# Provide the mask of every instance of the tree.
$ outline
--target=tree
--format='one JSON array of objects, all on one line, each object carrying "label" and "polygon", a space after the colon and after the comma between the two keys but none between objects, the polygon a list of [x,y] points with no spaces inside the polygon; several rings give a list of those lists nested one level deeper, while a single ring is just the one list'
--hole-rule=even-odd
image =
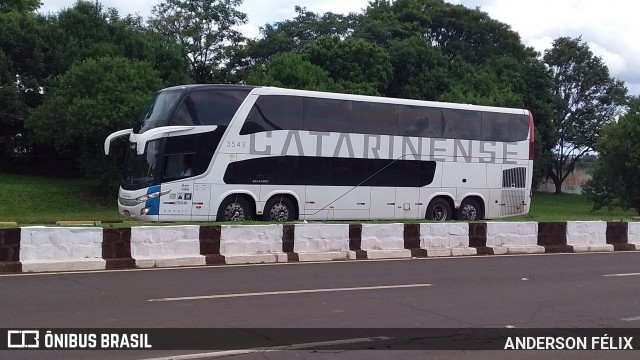
[{"label": "tree", "polygon": [[41,2],[38,0],[3,0],[0,4],[0,13],[4,13],[12,11],[25,12],[32,12],[36,10],[41,6]]},{"label": "tree", "polygon": [[123,57],[150,62],[160,73],[162,78],[167,86],[193,82],[189,70],[189,66],[184,49],[173,40],[152,32],[145,28],[141,18],[136,16],[121,17],[115,9],[103,10],[102,5],[89,1],[80,0],[72,7],[48,16],[49,32],[44,36],[50,50],[47,54],[46,62],[48,66],[47,75],[54,79],[66,72],[74,62],[107,56],[116,57]]},{"label": "tree", "polygon": [[17,139],[24,139],[24,123],[27,118],[30,109],[39,105],[41,101],[41,94],[39,90],[44,78],[44,54],[46,50],[41,39],[43,32],[42,20],[35,12],[41,3],[31,0],[12,0],[1,2],[0,7],[0,105],[0,149],[0,163],[4,164],[15,161]]},{"label": "tree", "polygon": [[247,75],[252,72],[254,67],[266,64],[273,55],[299,51],[323,37],[334,36],[344,39],[349,37],[360,15],[353,13],[345,15],[328,12],[322,15],[309,11],[305,7],[296,6],[294,11],[298,14],[292,19],[266,24],[260,28],[261,37],[254,39],[247,39],[246,44],[240,44],[233,48],[233,56],[229,59],[229,63],[222,69],[222,78],[231,83],[243,82]]},{"label": "tree", "polygon": [[393,67],[393,75],[386,92],[388,96],[404,98],[417,99],[436,101],[450,88],[452,81],[449,70],[449,60],[440,49],[431,45],[423,38],[415,37],[395,42],[389,50]]},{"label": "tree", "polygon": [[577,161],[588,152],[594,150],[603,126],[612,122],[622,111],[626,102],[627,90],[623,82],[610,77],[608,69],[601,59],[593,54],[586,43],[579,38],[562,37],[555,40],[551,49],[545,51],[544,60],[551,70],[554,81],[554,92],[557,98],[553,111],[553,124],[556,132],[555,153],[549,175],[556,187],[556,193],[561,193],[562,185],[568,175],[572,172]]},{"label": "tree", "polygon": [[328,72],[317,66],[312,64],[301,55],[294,53],[285,53],[273,56],[271,60],[264,65],[256,68],[247,78],[247,83],[255,85],[272,86],[308,90],[341,92],[343,89],[330,78]]},{"label": "tree", "polygon": [[260,28],[261,35],[260,39],[250,39],[244,55],[250,58],[252,62],[262,64],[266,63],[272,55],[282,53],[301,50],[321,38],[335,36],[342,38],[348,37],[352,31],[359,16],[355,14],[343,15],[329,12],[322,15],[309,11],[305,7],[296,6],[294,10],[297,14],[295,18],[265,25]]},{"label": "tree", "polygon": [[237,44],[244,41],[244,36],[235,28],[239,25],[245,24],[247,20],[246,14],[236,9],[241,5],[242,0],[167,0],[152,8],[153,17],[149,21],[149,27],[154,31],[176,41],[185,48],[193,77],[197,83],[209,83],[219,81],[219,73],[223,67],[233,55],[232,51],[237,48]]},{"label": "tree", "polygon": [[638,140],[640,136],[640,97],[636,97],[630,103],[630,107],[627,113],[619,118],[618,122],[604,126],[598,142],[599,155],[590,180],[583,187],[584,192],[592,201],[596,210],[606,206],[611,207],[620,207],[624,209],[633,208],[640,216],[640,144]]},{"label": "tree", "polygon": [[303,53],[311,63],[326,70],[334,81],[342,86],[348,92],[371,95],[380,95],[387,87],[393,71],[389,55],[379,46],[362,39],[350,39],[342,40],[335,36],[321,38],[304,48]]},{"label": "tree", "polygon": [[99,59],[90,59],[74,64],[47,93],[43,105],[36,109],[26,124],[33,131],[37,141],[42,144],[54,144],[54,150],[80,166],[87,175],[101,180],[103,185],[112,190],[116,188],[119,174],[117,162],[123,159],[106,158],[102,152],[103,140],[114,131],[133,126],[136,117],[155,92],[164,86],[158,72],[149,63],[118,57],[104,57]]}]

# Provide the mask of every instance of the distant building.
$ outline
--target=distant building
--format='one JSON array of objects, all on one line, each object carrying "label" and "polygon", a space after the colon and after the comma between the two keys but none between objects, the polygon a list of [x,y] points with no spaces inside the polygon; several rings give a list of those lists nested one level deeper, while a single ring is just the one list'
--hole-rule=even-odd
[{"label": "distant building", "polygon": [[[566,179],[562,185],[562,192],[565,193],[578,194],[582,194],[582,187],[591,177],[587,170],[588,168],[577,162],[575,169]],[[553,180],[549,177],[544,177],[537,190],[543,192],[555,193],[556,189]]]}]

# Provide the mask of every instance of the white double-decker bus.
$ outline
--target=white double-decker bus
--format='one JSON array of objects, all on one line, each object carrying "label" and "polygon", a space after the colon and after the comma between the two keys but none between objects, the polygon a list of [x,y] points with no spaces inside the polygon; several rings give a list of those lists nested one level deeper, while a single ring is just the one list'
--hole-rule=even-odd
[{"label": "white double-decker bus", "polygon": [[527,110],[262,87],[223,85],[190,85],[169,88],[159,91],[133,129],[115,132],[104,141],[106,155],[114,138],[128,136],[128,153],[118,201],[120,214],[147,221],[238,221],[254,218],[271,221],[312,220],[350,220],[381,219],[476,220],[525,214],[529,211],[533,164],[533,117]]}]

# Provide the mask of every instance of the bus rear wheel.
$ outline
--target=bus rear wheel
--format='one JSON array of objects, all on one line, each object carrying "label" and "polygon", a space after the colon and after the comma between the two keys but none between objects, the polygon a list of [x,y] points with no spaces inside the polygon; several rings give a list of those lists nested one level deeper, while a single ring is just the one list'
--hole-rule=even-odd
[{"label": "bus rear wheel", "polygon": [[452,209],[450,203],[445,199],[441,197],[432,200],[429,204],[427,208],[426,215],[426,220],[444,221],[452,220]]},{"label": "bus rear wheel", "polygon": [[251,205],[244,197],[237,195],[226,198],[222,203],[219,209],[217,217],[218,221],[240,221],[249,220],[251,217]]},{"label": "bus rear wheel", "polygon": [[296,211],[295,207],[293,203],[288,197],[282,196],[273,197],[266,203],[263,215],[263,219],[266,221],[272,221],[283,222],[292,221],[297,218]]},{"label": "bus rear wheel", "polygon": [[458,211],[458,220],[467,221],[475,221],[483,219],[483,211],[479,203],[476,199],[472,198],[465,198],[462,202]]}]

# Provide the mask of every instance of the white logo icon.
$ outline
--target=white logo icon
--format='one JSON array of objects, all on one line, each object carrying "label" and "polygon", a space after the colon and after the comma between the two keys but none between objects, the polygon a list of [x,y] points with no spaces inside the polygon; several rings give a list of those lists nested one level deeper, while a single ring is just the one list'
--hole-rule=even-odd
[{"label": "white logo icon", "polygon": [[7,340],[8,348],[39,348],[39,330],[8,330]]}]

